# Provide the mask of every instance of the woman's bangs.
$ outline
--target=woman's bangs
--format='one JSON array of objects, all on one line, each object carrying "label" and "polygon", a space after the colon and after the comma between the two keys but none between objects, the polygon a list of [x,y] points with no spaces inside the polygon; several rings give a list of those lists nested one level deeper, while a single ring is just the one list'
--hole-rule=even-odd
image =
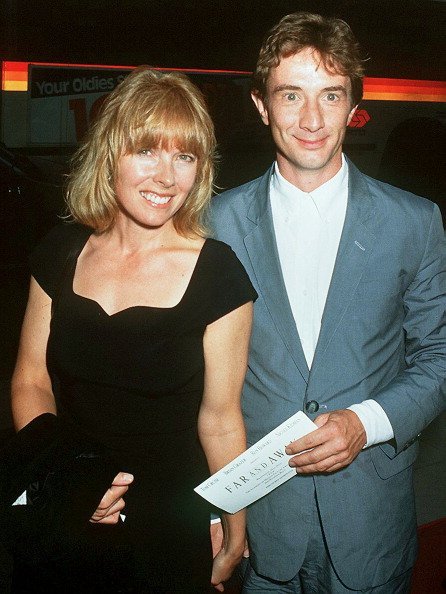
[{"label": "woman's bangs", "polygon": [[183,102],[177,102],[176,106],[173,101],[169,102],[160,102],[149,114],[142,118],[142,123],[129,133],[127,147],[130,152],[136,152],[143,149],[158,147],[167,150],[173,147],[201,158],[206,150],[207,138],[204,130],[199,126],[190,107]]}]

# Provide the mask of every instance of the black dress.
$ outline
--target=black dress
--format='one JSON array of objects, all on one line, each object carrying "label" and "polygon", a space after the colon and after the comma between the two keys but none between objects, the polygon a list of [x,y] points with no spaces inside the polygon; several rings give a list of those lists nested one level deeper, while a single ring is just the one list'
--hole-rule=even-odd
[{"label": "black dress", "polygon": [[64,592],[76,580],[76,591],[107,592],[208,592],[211,569],[211,554],[209,538],[209,506],[192,489],[210,474],[197,435],[197,417],[203,390],[204,369],[203,336],[206,326],[257,296],[244,269],[230,248],[224,243],[211,239],[205,241],[186,291],[178,305],[171,308],[133,306],[109,316],[98,303],[73,293],[73,280],[77,257],[67,266],[67,254],[75,247],[79,255],[92,231],[76,225],[61,225],[53,230],[36,251],[32,259],[32,274],[53,301],[54,308],[48,345],[47,360],[57,401],[58,415],[70,432],[98,442],[107,449],[122,470],[134,473],[135,479],[126,496],[125,522],[117,526],[90,525],[88,537],[79,564],[84,576],[61,574],[65,582]]}]

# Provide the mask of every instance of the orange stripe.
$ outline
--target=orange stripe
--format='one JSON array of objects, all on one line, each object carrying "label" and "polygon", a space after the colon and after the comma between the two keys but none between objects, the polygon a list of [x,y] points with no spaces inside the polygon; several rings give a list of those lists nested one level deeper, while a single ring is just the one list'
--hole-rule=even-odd
[{"label": "orange stripe", "polygon": [[445,81],[416,80],[406,79],[384,78],[379,78],[365,77],[364,82],[364,86],[373,85],[384,86],[386,87],[394,85],[401,86],[422,86],[443,88],[444,89],[446,85]]},{"label": "orange stripe", "polygon": [[18,81],[27,81],[28,79],[27,72],[17,71],[8,71],[4,73],[4,78],[5,80]]},{"label": "orange stripe", "polygon": [[371,78],[366,77],[364,80],[364,100],[371,100],[401,101],[438,102],[446,102],[446,82],[442,81],[415,80],[403,79]]},{"label": "orange stripe", "polygon": [[417,86],[407,85],[408,86],[389,85],[384,88],[384,87],[376,85],[368,85],[365,90],[365,92],[385,92],[400,93],[421,94],[438,95],[442,95],[446,94],[446,87],[443,88],[439,87]]},{"label": "orange stripe", "polygon": [[364,100],[393,101],[420,102],[446,102],[446,94],[441,95],[439,94],[419,94],[396,92],[398,93],[386,92],[367,92],[363,95]]}]

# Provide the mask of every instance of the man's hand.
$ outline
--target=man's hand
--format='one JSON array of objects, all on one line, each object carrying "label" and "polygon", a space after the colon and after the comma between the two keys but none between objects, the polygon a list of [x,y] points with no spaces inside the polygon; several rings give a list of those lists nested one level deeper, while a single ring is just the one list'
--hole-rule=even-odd
[{"label": "man's hand", "polygon": [[131,474],[120,472],[115,478],[111,486],[104,495],[100,502],[98,507],[90,519],[92,523],[114,524],[118,523],[120,513],[126,505],[123,498],[134,478]]},{"label": "man's hand", "polygon": [[366,435],[364,427],[358,417],[353,411],[346,409],[320,415],[314,421],[318,429],[295,441],[288,445],[285,450],[288,455],[299,454],[290,459],[289,465],[296,468],[296,472],[304,474],[334,472],[350,464],[356,457],[366,443]]}]

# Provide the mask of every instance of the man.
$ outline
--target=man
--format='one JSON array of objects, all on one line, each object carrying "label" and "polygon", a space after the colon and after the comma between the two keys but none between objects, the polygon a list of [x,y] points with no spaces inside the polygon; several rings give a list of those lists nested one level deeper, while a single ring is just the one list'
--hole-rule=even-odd
[{"label": "man", "polygon": [[411,470],[418,450],[417,435],[443,410],[446,369],[446,268],[444,235],[439,210],[433,203],[364,176],[341,154],[345,131],[362,96],[363,70],[356,41],[345,22],[307,13],[286,15],[272,30],[262,46],[254,78],[253,100],[264,123],[270,126],[276,148],[276,162],[264,176],[214,199],[212,219],[216,237],[231,245],[246,268],[259,295],[255,308],[250,358],[243,395],[243,407],[250,445],[300,409],[307,413],[319,429],[287,446],[297,476],[247,508],[250,560],[243,592],[318,593],[372,592],[376,594],[407,592],[416,552],[416,523]]}]

